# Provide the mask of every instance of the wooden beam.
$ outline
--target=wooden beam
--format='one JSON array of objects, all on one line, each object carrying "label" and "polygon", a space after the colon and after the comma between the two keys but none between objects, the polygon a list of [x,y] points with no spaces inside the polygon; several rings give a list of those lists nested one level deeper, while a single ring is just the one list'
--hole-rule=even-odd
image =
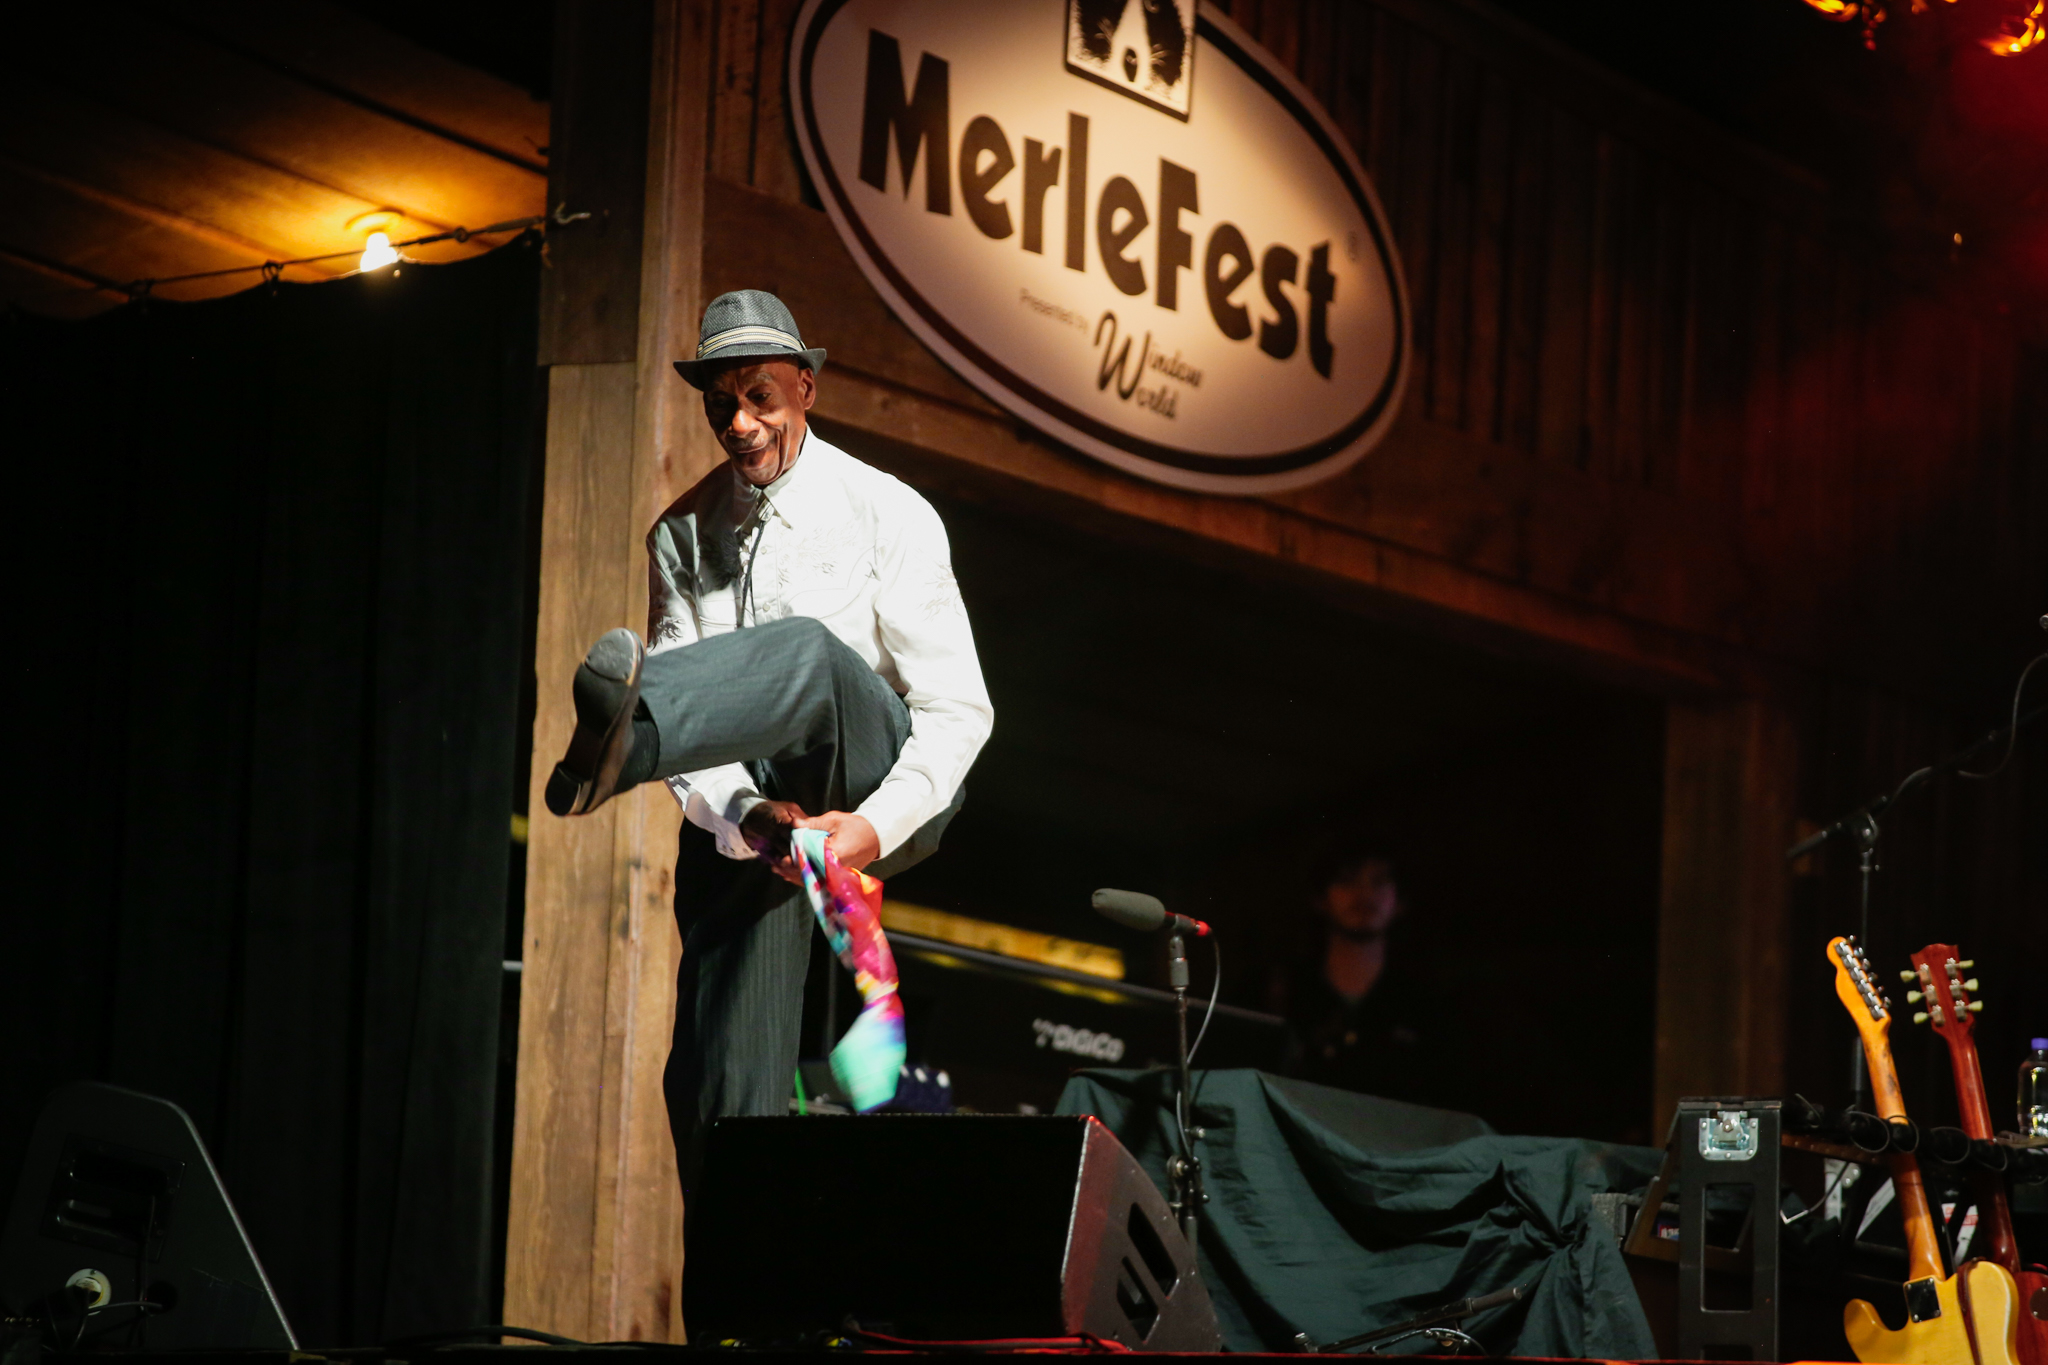
[{"label": "wooden beam", "polygon": [[[618,1095],[606,1112],[617,1117],[599,1153],[613,1197],[601,1200],[599,1267],[610,1289],[604,1339],[685,1341],[681,1309],[683,1205],[662,1085],[674,1022],[676,975],[682,949],[672,908],[680,811],[659,786],[640,791],[637,824],[621,828],[615,857],[629,872],[633,930],[614,939],[608,971],[607,1030],[618,1042],[606,1055],[607,1087]],[[646,570],[641,538],[657,516],[722,458],[702,418],[698,395],[673,371],[672,360],[694,353],[702,307],[702,224],[709,111],[706,79],[712,56],[713,5],[669,2],[656,4],[640,283],[631,523],[635,623],[644,630]]]},{"label": "wooden beam", "polygon": [[547,176],[548,105],[501,78],[423,48],[355,11],[321,0],[298,0],[288,8],[255,0],[187,0],[169,21],[238,55],[363,108],[526,170],[538,180]]},{"label": "wooden beam", "polygon": [[547,202],[586,216],[549,235],[549,269],[542,278],[540,364],[631,362],[637,355],[642,230],[645,208],[649,72],[631,55],[648,50],[650,10],[644,3],[588,7],[565,6],[557,10],[551,166]]},{"label": "wooden beam", "polygon": [[633,826],[645,798],[623,801],[573,823],[545,815],[544,783],[574,728],[564,689],[590,638],[630,619],[630,542],[621,532],[631,515],[630,464],[617,456],[630,446],[635,373],[631,364],[556,365],[550,372],[536,660],[540,696],[535,721],[516,1100],[507,1241],[506,1317],[518,1323],[588,1340],[598,1285],[593,1265],[602,1190],[596,1160],[602,1123],[607,980],[610,940],[634,922],[614,880],[619,825]]},{"label": "wooden beam", "polygon": [[42,258],[8,244],[0,244],[0,258],[43,278],[83,287],[88,291],[109,295],[119,301],[130,297],[122,284],[72,265]]},{"label": "wooden beam", "polygon": [[[253,265],[294,255],[292,250],[245,237],[113,191],[103,190],[0,152],[0,168],[98,206],[227,251]],[[331,278],[352,268],[348,261],[342,260],[288,267],[284,271],[291,278],[308,281]]]},{"label": "wooden beam", "polygon": [[1797,730],[1786,710],[1771,701],[1740,699],[1714,702],[1672,701],[1667,708],[1663,862],[1659,930],[1652,1133],[1663,1134],[1679,1097],[1691,1095],[1764,1095],[1781,1093],[1784,1081],[1787,902],[1790,874],[1781,854],[1793,840],[1794,805],[1801,761]]},{"label": "wooden beam", "polygon": [[[556,123],[557,176],[574,178],[584,202],[631,209],[636,221],[593,225],[573,248],[556,253],[544,316],[551,381],[536,668],[540,689],[535,732],[519,1062],[506,1283],[507,1319],[587,1340],[681,1341],[682,1205],[661,1085],[672,1025],[674,980],[680,949],[673,917],[672,870],[680,815],[664,787],[648,785],[589,816],[567,821],[545,814],[544,785],[574,726],[567,685],[588,644],[609,627],[646,623],[644,535],[657,513],[719,458],[686,387],[668,363],[693,345],[701,306],[701,229],[712,10],[709,0],[656,0],[635,14],[622,7],[564,7]],[[648,77],[636,99],[620,73],[652,52]],[[621,141],[640,149],[631,162],[617,155]]]},{"label": "wooden beam", "polygon": [[24,44],[23,64],[51,79],[219,148],[377,205],[392,205],[419,221],[446,227],[501,221],[537,211],[542,182],[532,171],[370,110],[183,32],[145,11],[124,11],[122,43],[101,42],[95,11],[57,7],[38,14],[36,41]]},{"label": "wooden beam", "polygon": [[[20,254],[121,285],[134,278],[163,279],[196,271],[241,267],[255,264],[245,250],[231,250],[126,213],[24,173],[0,159],[0,200],[14,208],[7,226],[7,245]],[[170,286],[156,291],[159,297],[191,298],[248,288],[257,278],[254,273]]]},{"label": "wooden beam", "polygon": [[[35,74],[25,73],[0,87],[0,152],[120,202],[139,204],[243,241],[234,254],[244,259],[288,259],[361,246],[364,235],[347,229],[350,222],[385,205],[351,196],[199,140]],[[451,259],[476,254],[485,244],[450,242],[420,250],[423,257]],[[394,214],[388,230],[395,240],[437,230],[438,225]]]}]

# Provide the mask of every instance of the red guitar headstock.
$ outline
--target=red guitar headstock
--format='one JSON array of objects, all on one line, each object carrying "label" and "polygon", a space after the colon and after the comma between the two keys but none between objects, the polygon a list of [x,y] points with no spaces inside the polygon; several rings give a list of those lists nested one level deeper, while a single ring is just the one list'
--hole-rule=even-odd
[{"label": "red guitar headstock", "polygon": [[1907,1002],[1924,1006],[1912,1016],[1914,1023],[1931,1023],[1936,1032],[1947,1038],[1968,1038],[1974,1029],[1974,1015],[1982,1009],[1981,1001],[1973,998],[1978,989],[1978,981],[1963,974],[1974,966],[1974,961],[1958,958],[1958,948],[1944,944],[1930,944],[1911,956],[1916,970],[1900,972],[1903,981],[1918,988],[1907,991]]}]

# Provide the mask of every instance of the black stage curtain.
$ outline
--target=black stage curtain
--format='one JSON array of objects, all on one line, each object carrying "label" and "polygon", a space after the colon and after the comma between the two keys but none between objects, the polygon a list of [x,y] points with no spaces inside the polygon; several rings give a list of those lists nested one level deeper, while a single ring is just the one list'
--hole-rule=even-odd
[{"label": "black stage curtain", "polygon": [[516,806],[531,567],[529,520],[545,393],[535,368],[538,250],[523,241],[473,261],[312,285],[279,285],[201,304],[134,303],[83,324],[6,318],[0,423],[9,477],[17,848],[0,961],[0,1191],[8,1191],[36,1109],[58,1082],[94,1077],[173,1099],[193,1114],[303,1342],[353,1344],[488,1320],[494,1300],[494,1134],[511,814]]}]

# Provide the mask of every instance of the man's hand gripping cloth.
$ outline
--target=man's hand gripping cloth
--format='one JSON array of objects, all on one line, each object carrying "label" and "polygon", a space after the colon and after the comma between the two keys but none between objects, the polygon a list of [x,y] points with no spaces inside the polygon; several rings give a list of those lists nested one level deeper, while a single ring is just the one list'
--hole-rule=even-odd
[{"label": "man's hand gripping cloth", "polygon": [[898,978],[893,956],[879,919],[882,883],[857,870],[843,868],[829,847],[825,830],[794,830],[791,843],[810,901],[831,948],[853,975],[864,1002],[861,1013],[830,1055],[833,1074],[860,1112],[872,1111],[894,1098],[906,1056],[904,1013],[898,991]]}]

